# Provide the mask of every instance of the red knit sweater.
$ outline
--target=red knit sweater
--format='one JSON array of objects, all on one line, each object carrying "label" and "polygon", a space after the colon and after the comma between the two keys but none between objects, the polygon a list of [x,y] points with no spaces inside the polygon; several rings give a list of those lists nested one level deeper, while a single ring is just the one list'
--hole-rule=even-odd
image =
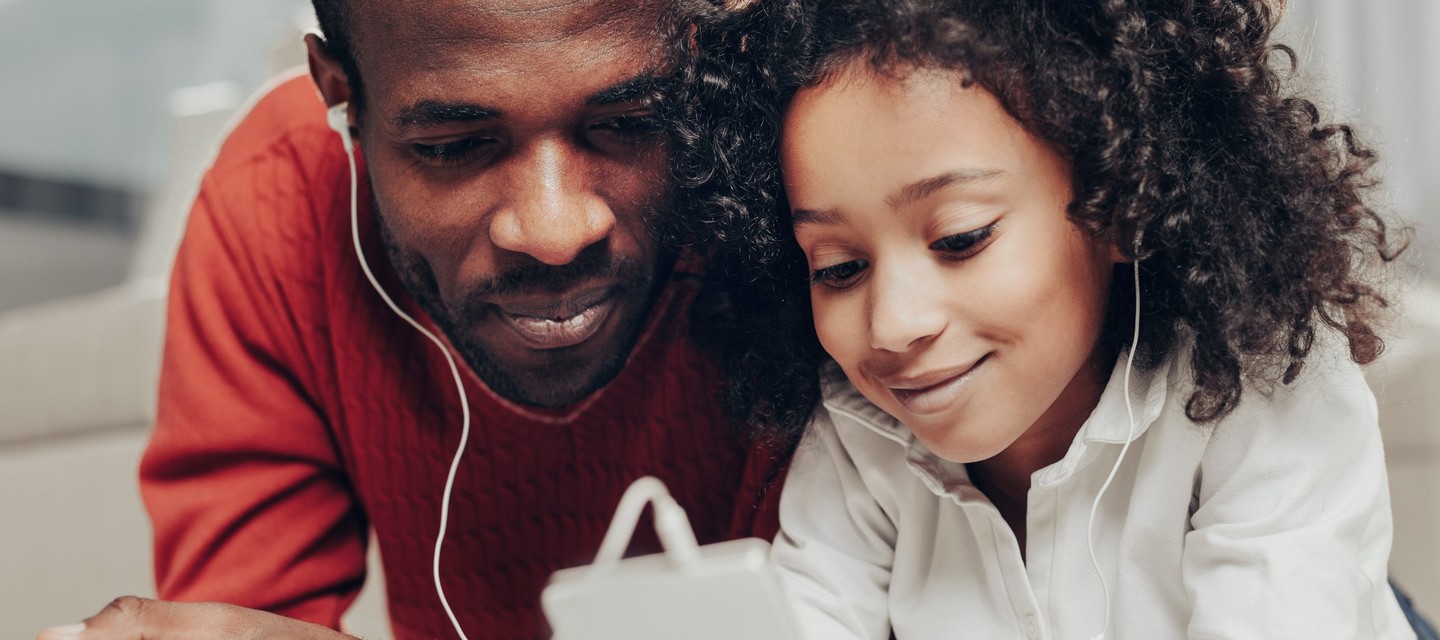
[{"label": "red knit sweater", "polygon": [[[386,309],[359,269],[349,238],[348,169],[337,136],[326,128],[322,104],[308,78],[284,83],[263,98],[225,142],[194,207],[173,275],[157,425],[141,469],[142,490],[155,528],[155,563],[159,594],[166,599],[226,601],[335,627],[364,580],[367,529],[374,529],[382,556],[396,638],[454,638],[429,575],[446,471],[460,436],[461,411],[451,376],[439,351]],[[657,475],[685,507],[702,542],[775,532],[773,492],[765,492],[781,461],[768,450],[749,448],[723,418],[717,402],[718,372],[684,336],[693,280],[681,267],[668,285],[624,371],[604,389],[573,407],[552,411],[527,410],[496,397],[469,370],[463,371],[473,414],[472,435],[457,478],[442,574],[448,596],[469,638],[534,638],[545,634],[537,596],[550,572],[591,561],[624,487],[641,475]],[[370,258],[385,287],[407,311],[432,327],[385,262],[362,186],[361,219]]]}]

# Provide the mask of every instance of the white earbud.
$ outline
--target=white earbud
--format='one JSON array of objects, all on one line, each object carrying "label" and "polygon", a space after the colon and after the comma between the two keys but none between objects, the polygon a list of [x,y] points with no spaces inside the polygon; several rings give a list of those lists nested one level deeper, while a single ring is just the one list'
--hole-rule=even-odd
[{"label": "white earbud", "polygon": [[350,128],[348,109],[348,102],[342,102],[327,108],[327,122],[330,128],[340,135],[345,149],[347,153],[353,153],[353,143]]},{"label": "white earbud", "polygon": [[358,175],[348,111],[348,102],[342,102],[327,109],[327,125],[341,137],[349,165],[350,183],[350,215],[354,248],[362,270],[373,288],[393,312],[432,342],[445,356],[458,392],[463,415],[461,435],[449,469],[443,491],[439,527],[433,554],[432,576],[441,604],[461,640],[469,640],[460,625],[446,596],[440,578],[440,569],[443,543],[447,532],[451,497],[459,465],[468,442],[471,420],[467,395],[454,357],[438,336],[400,309],[376,279],[365,257],[358,228]]}]

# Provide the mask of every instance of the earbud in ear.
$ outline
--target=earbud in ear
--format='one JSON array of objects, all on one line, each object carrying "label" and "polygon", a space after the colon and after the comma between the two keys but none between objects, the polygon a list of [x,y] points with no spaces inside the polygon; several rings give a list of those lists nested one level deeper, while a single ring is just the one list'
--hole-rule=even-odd
[{"label": "earbud in ear", "polygon": [[328,108],[327,113],[327,119],[330,128],[338,133],[348,133],[349,129],[348,114],[348,102],[340,102]]},{"label": "earbud in ear", "polygon": [[330,107],[327,111],[327,122],[329,127],[341,136],[344,147],[347,153],[354,151],[350,132],[350,128],[348,112],[348,102],[342,102]]}]

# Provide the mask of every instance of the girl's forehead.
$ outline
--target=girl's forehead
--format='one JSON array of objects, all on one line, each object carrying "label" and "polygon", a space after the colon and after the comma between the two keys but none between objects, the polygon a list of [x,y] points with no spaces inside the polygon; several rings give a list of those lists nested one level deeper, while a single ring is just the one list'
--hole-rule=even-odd
[{"label": "girl's forehead", "polygon": [[871,182],[878,180],[905,181],[958,172],[993,171],[1019,172],[1048,151],[1000,106],[994,96],[979,86],[964,86],[956,73],[921,68],[901,77],[856,71],[838,75],[798,93],[787,110],[781,148],[787,186],[803,198],[815,187],[830,180],[846,180],[842,187],[855,187],[845,175],[856,172]]},{"label": "girl's forehead", "polygon": [[932,130],[938,126],[958,132],[1000,125],[1003,129],[1017,125],[987,90],[976,85],[966,85],[961,74],[948,70],[928,68],[911,68],[893,73],[877,71],[860,60],[797,92],[785,111],[782,143],[819,134],[832,138],[838,130],[853,141],[867,135],[900,134],[918,130]]},{"label": "girl's forehead", "polygon": [[829,93],[868,94],[893,104],[913,103],[919,95],[938,100],[947,99],[972,87],[966,83],[964,74],[956,70],[902,63],[897,63],[880,69],[863,56],[854,56],[836,64],[813,82],[801,88],[797,93],[797,100],[802,96],[825,92]]}]

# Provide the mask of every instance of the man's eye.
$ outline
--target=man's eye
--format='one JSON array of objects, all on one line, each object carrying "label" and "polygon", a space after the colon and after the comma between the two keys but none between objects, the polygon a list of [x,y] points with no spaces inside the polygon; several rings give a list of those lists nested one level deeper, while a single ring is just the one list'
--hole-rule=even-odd
[{"label": "man's eye", "polygon": [[817,285],[824,286],[834,289],[846,289],[857,283],[859,274],[868,266],[868,262],[861,260],[854,260],[813,271],[810,278],[812,286]]},{"label": "man's eye", "polygon": [[594,123],[590,127],[592,131],[632,138],[644,138],[660,133],[662,128],[659,120],[653,113],[627,113],[603,119]]},{"label": "man's eye", "polygon": [[450,142],[432,145],[415,143],[412,147],[416,155],[428,162],[444,166],[462,164],[484,153],[494,142],[494,138],[482,137],[470,137]]},{"label": "man's eye", "polygon": [[985,227],[971,231],[952,235],[942,238],[929,245],[930,250],[948,253],[957,258],[967,258],[979,252],[991,238],[999,221]]}]

